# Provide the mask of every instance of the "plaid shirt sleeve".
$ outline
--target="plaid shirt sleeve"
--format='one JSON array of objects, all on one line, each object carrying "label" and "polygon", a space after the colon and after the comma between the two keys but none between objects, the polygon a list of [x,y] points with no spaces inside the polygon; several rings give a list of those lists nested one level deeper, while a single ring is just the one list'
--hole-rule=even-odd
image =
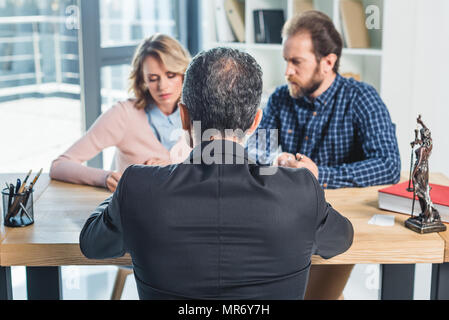
[{"label": "plaid shirt sleeve", "polygon": [[328,188],[355,187],[362,187],[385,184],[397,183],[400,178],[401,163],[395,131],[395,127],[390,118],[389,112],[374,88],[368,86],[364,89],[359,91],[360,94],[354,99],[353,111],[358,138],[361,144],[365,160],[357,162],[349,163],[333,167],[325,166],[318,166],[319,170],[319,180],[322,185]]}]

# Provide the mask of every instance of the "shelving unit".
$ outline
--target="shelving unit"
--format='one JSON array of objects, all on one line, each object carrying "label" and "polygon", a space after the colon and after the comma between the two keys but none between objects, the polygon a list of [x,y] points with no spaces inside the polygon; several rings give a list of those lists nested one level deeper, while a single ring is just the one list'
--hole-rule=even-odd
[{"label": "shelving unit", "polygon": [[[216,35],[215,10],[215,0],[203,0],[203,17],[205,17],[203,28],[204,32],[204,50],[219,46],[226,46],[236,48],[247,52],[253,55],[262,67],[264,74],[263,78],[264,84],[262,107],[264,107],[270,94],[279,86],[285,84],[284,74],[286,65],[282,56],[282,44],[263,44],[255,43],[254,36],[254,30],[253,11],[259,9],[283,9],[285,19],[291,18],[295,13],[296,4],[302,0],[241,0],[245,5],[245,36],[246,42],[242,43],[236,42],[218,42]],[[368,30],[371,44],[371,48],[344,48],[341,59],[339,74],[350,73],[359,74],[362,81],[374,86],[380,94],[381,87],[382,59],[383,55],[382,44],[383,32],[384,0],[361,0],[365,9],[372,4],[379,9],[380,23],[380,30]],[[324,12],[332,19],[338,31],[342,34],[342,28],[340,12],[340,0],[313,0],[314,9]]]}]

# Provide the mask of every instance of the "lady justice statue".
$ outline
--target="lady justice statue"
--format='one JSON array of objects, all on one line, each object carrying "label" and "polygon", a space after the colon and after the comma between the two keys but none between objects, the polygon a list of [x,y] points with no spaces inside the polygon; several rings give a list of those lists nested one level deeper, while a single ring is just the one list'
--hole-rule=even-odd
[{"label": "lady justice statue", "polygon": [[[422,127],[420,130],[420,139],[418,139],[418,129],[415,130],[415,140],[411,142],[412,152],[413,156],[413,149],[416,145],[420,146],[415,150],[416,159],[411,176],[411,180],[413,184],[413,192],[414,192],[412,209],[411,213],[412,217],[405,221],[405,226],[419,233],[441,232],[446,230],[446,226],[441,221],[440,216],[433,204],[430,197],[429,174],[429,168],[428,161],[433,147],[432,143],[431,132],[424,124],[421,119],[421,115],[420,114],[416,121]],[[415,197],[417,197],[421,208],[421,213],[417,216],[413,216],[414,211]]]}]

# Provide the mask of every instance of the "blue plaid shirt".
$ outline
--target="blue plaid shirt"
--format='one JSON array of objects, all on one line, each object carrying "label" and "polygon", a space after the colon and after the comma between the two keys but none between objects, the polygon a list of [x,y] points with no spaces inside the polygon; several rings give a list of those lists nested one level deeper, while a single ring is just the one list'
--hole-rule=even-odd
[{"label": "blue plaid shirt", "polygon": [[[295,99],[290,96],[287,84],[279,87],[270,97],[260,125],[248,142],[248,154],[256,163],[271,164],[279,152],[300,153],[309,157],[317,164],[319,171],[319,181],[323,188],[358,187],[395,183],[399,182],[401,165],[394,124],[385,105],[374,88],[353,79],[347,79],[337,74],[336,79],[326,91],[312,101],[306,97]],[[270,132],[269,129],[278,129],[279,136]],[[278,143],[282,149],[278,150]]]}]

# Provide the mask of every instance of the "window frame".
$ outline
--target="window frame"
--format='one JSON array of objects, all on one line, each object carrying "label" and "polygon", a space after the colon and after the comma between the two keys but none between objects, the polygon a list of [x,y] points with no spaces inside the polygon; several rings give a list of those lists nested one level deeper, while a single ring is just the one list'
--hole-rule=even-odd
[{"label": "window frame", "polygon": [[[126,64],[130,64],[137,45],[121,46],[113,46],[101,47],[100,4],[100,0],[78,0],[79,10],[80,27],[78,36],[79,42],[79,54],[81,98],[83,126],[83,132],[90,128],[95,121],[101,114],[101,69],[104,67]],[[201,0],[178,0],[178,26],[180,42],[189,50],[192,55],[196,54],[200,50],[201,38]],[[103,157],[101,153],[87,162],[88,166],[99,168],[103,168]]]}]

